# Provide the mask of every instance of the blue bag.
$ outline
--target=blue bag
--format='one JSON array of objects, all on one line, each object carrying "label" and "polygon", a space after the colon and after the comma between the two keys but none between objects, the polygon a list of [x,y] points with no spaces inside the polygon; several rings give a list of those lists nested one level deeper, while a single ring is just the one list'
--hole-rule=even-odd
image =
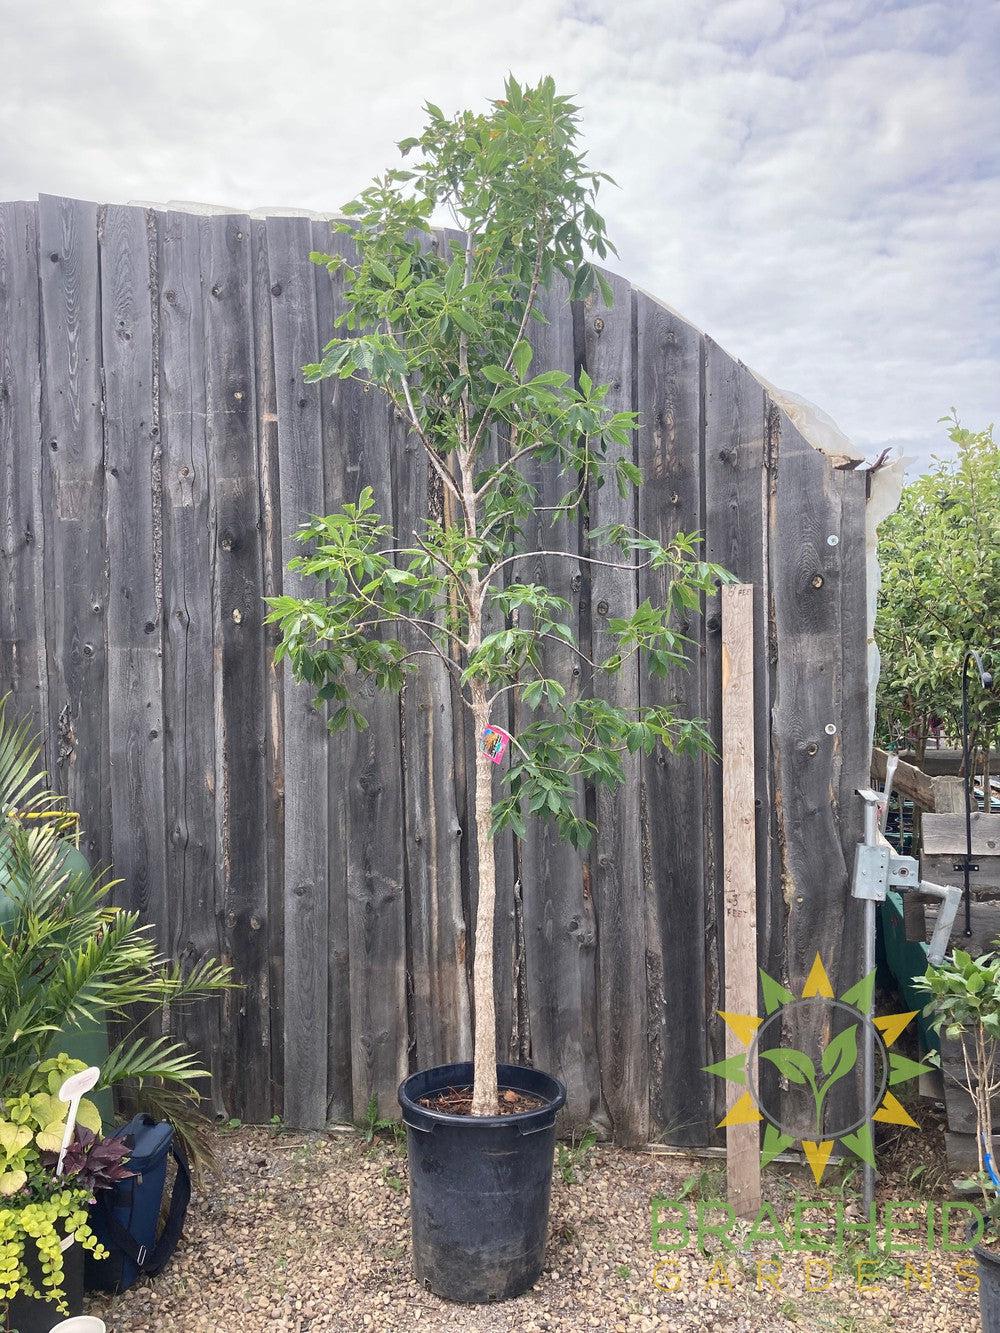
[{"label": "blue bag", "polygon": [[[191,1193],[191,1180],[186,1158],[169,1122],[157,1122],[146,1114],[137,1115],[112,1136],[123,1139],[132,1149],[126,1165],[135,1175],[116,1183],[115,1187],[99,1191],[91,1211],[91,1227],[110,1256],[99,1262],[86,1254],[85,1284],[87,1289],[119,1293],[131,1287],[141,1276],[154,1276],[166,1265],[180,1238]],[[172,1157],[176,1164],[176,1174],[164,1228],[158,1236],[158,1225],[165,1187],[168,1159]]]}]

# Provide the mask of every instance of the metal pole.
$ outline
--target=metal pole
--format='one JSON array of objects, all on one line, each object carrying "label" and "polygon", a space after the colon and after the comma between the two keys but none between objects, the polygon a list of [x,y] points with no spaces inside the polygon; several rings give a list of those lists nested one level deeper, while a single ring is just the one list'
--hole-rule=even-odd
[{"label": "metal pole", "polygon": [[[867,1020],[864,1030],[863,1063],[863,1093],[865,1114],[870,1130],[875,1092],[874,1059],[874,986],[866,1015]],[[876,920],[874,899],[866,898],[864,904],[864,929],[863,976],[867,977],[875,967]],[[873,846],[877,841],[879,825],[879,811],[877,806],[866,802],[864,817],[864,841]],[[867,1218],[874,1200],[875,1188],[875,1170],[869,1163],[863,1165],[863,1201]]]}]

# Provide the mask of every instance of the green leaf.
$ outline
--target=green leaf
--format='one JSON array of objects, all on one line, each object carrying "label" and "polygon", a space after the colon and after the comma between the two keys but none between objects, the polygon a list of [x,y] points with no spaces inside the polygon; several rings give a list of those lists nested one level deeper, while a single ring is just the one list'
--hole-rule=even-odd
[{"label": "green leaf", "polygon": [[525,340],[521,340],[515,344],[512,355],[513,363],[517,371],[519,378],[524,379],[530,366],[533,354],[531,345]]},{"label": "green leaf", "polygon": [[759,1057],[773,1064],[781,1075],[793,1084],[815,1086],[815,1069],[809,1056],[803,1052],[790,1048],[777,1048],[759,1052]]}]

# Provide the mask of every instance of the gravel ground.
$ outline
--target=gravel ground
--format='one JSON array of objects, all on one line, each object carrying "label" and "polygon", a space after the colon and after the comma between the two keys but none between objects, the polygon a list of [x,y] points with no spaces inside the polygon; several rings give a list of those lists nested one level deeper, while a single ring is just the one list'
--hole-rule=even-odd
[{"label": "gravel ground", "polygon": [[[663,1285],[681,1283],[678,1291],[657,1290],[650,1230],[650,1199],[656,1197],[716,1198],[725,1191],[720,1164],[595,1147],[570,1173],[578,1178],[570,1184],[555,1172],[547,1268],[534,1290],[518,1300],[493,1307],[452,1307],[417,1287],[410,1272],[406,1162],[390,1142],[366,1146],[359,1138],[242,1129],[218,1134],[224,1182],[195,1199],[182,1246],[164,1275],[109,1303],[95,1301],[90,1308],[108,1321],[109,1333],[257,1333],[317,1333],[321,1330],[448,1333],[556,1333],[643,1333],[708,1330],[889,1333],[889,1329],[973,1332],[979,1328],[978,1300],[951,1255],[932,1257],[929,1289],[924,1289],[926,1256],[914,1256],[915,1275],[907,1282],[901,1264],[893,1261],[864,1277],[876,1289],[858,1292],[851,1262],[836,1263],[828,1289],[808,1291],[804,1255],[788,1256],[777,1289],[756,1290],[755,1258],[729,1261],[725,1277],[694,1249],[677,1256],[677,1268],[655,1270]],[[781,1215],[797,1196],[817,1197],[807,1175],[794,1167],[766,1174],[766,1193]],[[905,1163],[883,1185],[888,1197],[911,1198],[929,1174],[926,1161],[918,1169]],[[812,1286],[825,1286],[827,1273],[814,1269]]]}]

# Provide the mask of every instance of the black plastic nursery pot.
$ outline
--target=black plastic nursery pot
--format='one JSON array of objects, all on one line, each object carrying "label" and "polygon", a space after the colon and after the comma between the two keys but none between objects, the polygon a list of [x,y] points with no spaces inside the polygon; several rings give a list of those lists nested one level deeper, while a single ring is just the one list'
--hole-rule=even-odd
[{"label": "black plastic nursery pot", "polygon": [[[0,1318],[0,1330],[7,1333],[48,1333],[62,1321],[83,1312],[83,1278],[84,1268],[82,1247],[75,1243],[64,1252],[64,1288],[68,1313],[60,1313],[53,1302],[17,1294]],[[37,1256],[30,1244],[25,1262],[32,1282],[40,1290],[42,1275]]]},{"label": "black plastic nursery pot", "polygon": [[981,1326],[983,1333],[1000,1333],[1000,1254],[977,1245],[974,1249],[978,1267]]},{"label": "black plastic nursery pot", "polygon": [[466,1304],[510,1299],[529,1289],[541,1274],[546,1244],[557,1113],[565,1102],[566,1090],[560,1080],[539,1071],[514,1065],[498,1065],[498,1085],[545,1100],[541,1108],[505,1116],[475,1117],[444,1113],[419,1105],[419,1099],[444,1090],[471,1086],[474,1067],[467,1062],[438,1067],[411,1075],[401,1084],[398,1095],[407,1132],[414,1269],[418,1282],[442,1298]]}]

